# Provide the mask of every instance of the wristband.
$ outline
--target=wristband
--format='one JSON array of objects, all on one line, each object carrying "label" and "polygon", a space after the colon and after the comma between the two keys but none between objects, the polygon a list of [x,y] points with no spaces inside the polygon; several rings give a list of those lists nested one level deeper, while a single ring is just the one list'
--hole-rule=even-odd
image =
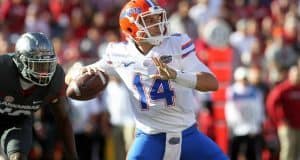
[{"label": "wristband", "polygon": [[177,83],[185,87],[192,88],[194,89],[196,87],[197,81],[197,75],[194,73],[188,72],[184,72],[176,70],[176,72],[177,74],[175,79],[173,80]]}]

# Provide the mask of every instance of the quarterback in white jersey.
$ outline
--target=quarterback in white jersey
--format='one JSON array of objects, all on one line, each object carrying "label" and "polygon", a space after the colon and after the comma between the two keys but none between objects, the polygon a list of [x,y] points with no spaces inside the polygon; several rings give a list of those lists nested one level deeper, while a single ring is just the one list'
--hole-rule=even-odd
[{"label": "quarterback in white jersey", "polygon": [[195,106],[192,91],[194,89],[201,91],[213,91],[218,89],[218,83],[215,77],[205,65],[199,61],[195,54],[195,47],[192,40],[186,34],[180,34],[168,35],[168,24],[165,10],[151,0],[130,0],[123,8],[120,15],[120,27],[122,31],[128,38],[128,42],[112,43],[109,44],[103,58],[98,62],[83,68],[86,71],[114,69],[119,75],[130,91],[134,103],[133,110],[135,116],[137,132],[135,140],[127,157],[130,160],[149,159],[154,160],[177,160],[182,159],[186,160],[213,159],[227,159],[218,146],[197,130],[194,110]]},{"label": "quarterback in white jersey", "polygon": [[133,95],[134,108],[133,109],[136,117],[137,127],[146,133],[151,134],[165,132],[179,132],[196,123],[193,109],[196,104],[194,104],[192,89],[181,85],[172,80],[153,79],[149,76],[156,74],[157,70],[155,65],[152,60],[152,57],[157,57],[162,61],[163,61],[170,67],[183,72],[203,72],[210,73],[209,69],[198,60],[195,54],[195,48],[191,39],[185,35],[177,34],[164,39],[161,45],[155,46],[144,56],[132,41],[124,43],[110,43],[108,46],[107,51],[103,59],[94,65],[104,69],[112,67],[120,76]]}]

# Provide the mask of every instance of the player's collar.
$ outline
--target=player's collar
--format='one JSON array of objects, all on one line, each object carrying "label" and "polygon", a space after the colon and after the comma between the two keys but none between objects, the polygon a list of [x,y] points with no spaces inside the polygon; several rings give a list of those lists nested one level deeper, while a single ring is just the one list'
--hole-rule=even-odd
[{"label": "player's collar", "polygon": [[34,84],[25,79],[20,77],[19,81],[20,79],[20,84],[23,90],[26,90],[32,87],[33,85],[34,87]]},{"label": "player's collar", "polygon": [[140,54],[144,55],[142,56],[147,56],[154,47],[155,47],[157,46],[152,46],[148,51],[147,53],[144,53],[140,48],[135,42],[133,42],[134,46],[137,50],[139,53],[140,51]]}]

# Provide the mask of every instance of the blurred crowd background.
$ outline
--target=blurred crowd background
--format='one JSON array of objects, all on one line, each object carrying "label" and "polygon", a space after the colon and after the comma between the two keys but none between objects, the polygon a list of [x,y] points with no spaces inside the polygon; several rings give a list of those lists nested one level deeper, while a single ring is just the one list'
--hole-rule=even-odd
[{"label": "blurred crowd background", "polygon": [[[203,93],[195,92],[195,100],[200,105],[196,107],[199,129],[213,139],[231,159],[248,160],[262,159],[267,160],[295,160],[300,159],[300,92],[300,0],[157,0],[159,4],[167,10],[172,33],[187,33],[194,41],[198,58],[211,68],[220,82],[220,88],[217,92],[209,93]],[[6,54],[14,51],[14,45],[19,35],[25,32],[43,32],[51,37],[59,62],[66,70],[75,63],[80,61],[77,65],[92,63],[100,59],[108,43],[120,41],[124,39],[119,30],[118,18],[121,7],[127,0],[0,0],[0,54]],[[117,76],[112,75],[107,89],[96,98],[88,101],[82,101],[70,100],[69,112],[72,119],[75,134],[77,150],[81,159],[88,160],[123,160],[134,137],[134,123],[131,115],[127,89]],[[29,159],[65,159],[60,138],[56,131],[50,110],[51,106],[47,106],[36,113],[36,120],[34,125],[35,137],[35,142]]]}]

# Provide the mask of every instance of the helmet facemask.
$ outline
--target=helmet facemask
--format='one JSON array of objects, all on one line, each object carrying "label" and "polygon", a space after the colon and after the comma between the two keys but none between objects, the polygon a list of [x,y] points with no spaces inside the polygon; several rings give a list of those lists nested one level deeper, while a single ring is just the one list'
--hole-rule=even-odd
[{"label": "helmet facemask", "polygon": [[37,85],[41,86],[45,86],[49,84],[55,72],[57,63],[56,58],[56,57],[52,55],[50,56],[45,56],[27,57],[21,54],[20,59],[23,62],[24,68],[22,72],[23,77],[28,80]]},{"label": "helmet facemask", "polygon": [[[137,31],[136,35],[136,39],[139,39],[140,42],[147,42],[153,45],[159,45],[164,39],[168,37],[169,25],[166,14],[165,10],[160,8],[156,9],[149,8],[149,11],[141,13],[136,19],[134,23],[135,23],[139,30]],[[159,31],[154,33],[153,33],[153,30]]]},{"label": "helmet facemask", "polygon": [[16,53],[13,59],[19,71],[23,78],[34,84],[41,86],[45,86],[49,84],[55,72],[57,63],[56,56],[54,52],[54,49],[51,42],[47,36],[41,33],[36,33],[26,33],[21,36],[18,40],[16,44]]}]

